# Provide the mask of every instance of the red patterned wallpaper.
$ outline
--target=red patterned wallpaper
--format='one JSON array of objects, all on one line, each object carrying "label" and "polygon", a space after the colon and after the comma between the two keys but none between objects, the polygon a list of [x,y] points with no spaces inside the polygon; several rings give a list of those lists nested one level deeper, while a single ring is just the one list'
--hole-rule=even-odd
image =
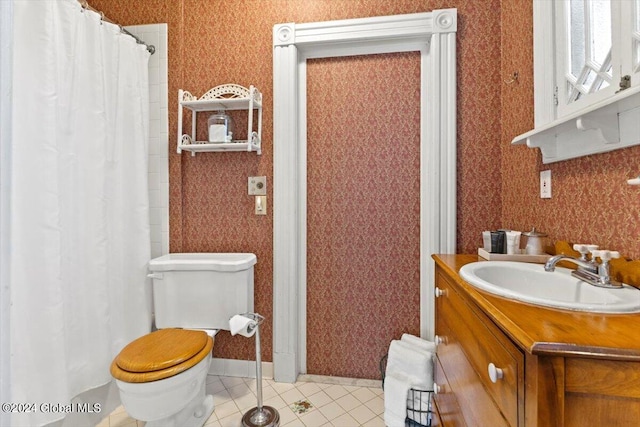
[{"label": "red patterned wallpaper", "polygon": [[419,335],[420,301],[420,244],[419,240],[420,188],[420,53],[413,52],[405,54],[378,55],[310,60],[307,66],[308,143],[307,290],[307,373],[364,378],[379,378],[379,360],[387,351],[390,341],[405,332]]},{"label": "red patterned wallpaper", "polygon": [[[640,172],[640,147],[542,166],[539,151],[509,144],[514,136],[530,129],[533,123],[532,33],[531,0],[303,0],[141,0],[134,2],[118,0],[92,0],[92,4],[123,25],[165,22],[169,25],[169,100],[175,100],[178,88],[185,88],[198,95],[218,84],[234,82],[244,85],[254,84],[262,90],[265,100],[262,157],[254,154],[176,155],[174,140],[170,144],[170,222],[172,251],[253,251],[259,256],[256,271],[256,310],[272,318],[272,205],[266,218],[252,215],[252,201],[246,194],[246,176],[267,175],[269,185],[273,182],[272,93],[272,25],[285,22],[307,22],[427,11],[439,8],[457,7],[459,12],[458,54],[458,252],[474,252],[479,244],[481,230],[503,226],[524,230],[534,226],[549,233],[552,240],[587,241],[618,250],[629,256],[640,259],[640,190],[625,183]],[[216,354],[222,357],[254,359],[251,342],[222,334],[216,342]],[[554,199],[541,200],[538,195],[539,170],[552,169]],[[271,360],[272,331],[268,322],[263,334],[263,359]],[[339,374],[349,376],[366,375],[357,364],[346,360]],[[508,85],[502,81],[516,69],[521,73],[518,84]],[[170,105],[170,135],[176,135],[176,108]],[[375,342],[378,330],[363,330],[364,336]],[[334,327],[329,325],[318,335],[329,335]]]},{"label": "red patterned wallpaper", "polygon": [[[273,183],[272,90],[272,26],[284,22],[307,22],[420,12],[457,6],[459,15],[458,44],[458,194],[458,248],[462,252],[474,251],[481,230],[500,226],[500,146],[500,76],[496,72],[500,65],[500,0],[419,1],[413,0],[237,0],[224,2],[216,0],[141,0],[134,2],[122,2],[118,0],[92,0],[91,4],[112,19],[124,25],[164,22],[169,23],[169,101],[175,100],[179,87],[198,95],[219,84],[232,82],[247,86],[253,84],[262,90],[265,101],[263,116],[263,155],[252,154],[176,155],[174,141],[170,140],[170,215],[171,251],[253,251],[258,257],[255,280],[256,292],[256,311],[272,318],[272,232],[272,205],[266,217],[254,217],[252,199],[246,195],[246,176],[267,175],[268,184]],[[415,313],[414,324],[403,324],[404,320],[386,328],[382,339],[377,328],[362,330],[362,342],[372,343],[366,373],[338,340],[330,342],[342,364],[333,375],[378,377],[370,364],[385,351],[390,335],[397,337],[406,328],[415,333],[418,320]],[[254,359],[250,341],[220,333],[217,338],[214,353],[221,357]],[[368,311],[379,317],[390,302],[382,293],[369,301]],[[263,358],[271,361],[272,331],[268,321],[263,330]],[[170,104],[169,135],[176,135],[177,109]],[[401,309],[415,312],[415,291],[406,290],[407,300]],[[331,323],[313,334],[329,338],[336,328]],[[406,253],[390,253],[391,258],[398,266],[405,262]],[[408,179],[406,191],[411,191],[418,184]],[[366,203],[376,203],[376,195],[372,194]],[[269,185],[269,202],[273,194]],[[411,156],[403,160],[409,164]]]},{"label": "red patterned wallpaper", "polygon": [[[626,184],[627,179],[637,177],[640,172],[640,146],[544,165],[539,151],[521,146],[511,146],[510,141],[517,135],[532,129],[534,121],[533,104],[533,56],[532,5],[531,0],[502,0],[502,60],[501,75],[505,78],[514,71],[520,71],[519,83],[510,85],[502,84],[502,226],[519,230],[527,230],[534,226],[549,234],[549,241],[563,240],[597,244],[604,248],[619,250],[622,254],[635,259],[640,258],[640,188]],[[539,172],[549,168],[552,174],[552,199],[539,199]]]},{"label": "red patterned wallpaper", "polygon": [[[459,176],[458,242],[460,251],[467,252],[475,249],[481,229],[496,228],[500,223],[500,174],[500,145],[498,141],[500,130],[500,78],[496,71],[500,64],[499,0],[480,1],[468,0],[452,2],[425,0],[362,0],[241,0],[230,2],[191,0],[140,0],[134,3],[117,0],[95,0],[90,3],[123,25],[163,22],[169,23],[169,99],[173,101],[179,87],[199,95],[215,85],[230,82],[257,86],[264,94],[263,131],[263,156],[236,153],[192,156],[174,154],[175,141],[170,140],[170,223],[172,251],[254,251],[258,257],[256,269],[256,310],[272,318],[272,205],[266,218],[252,215],[252,201],[246,194],[246,176],[265,175],[272,184],[272,25],[284,22],[306,22],[420,12],[457,6],[459,14],[458,50],[458,134]],[[222,332],[217,339],[214,353],[221,357],[253,359],[253,350],[248,340],[233,338]],[[364,374],[359,363],[342,354],[345,361],[338,375],[353,376],[377,376],[369,366]],[[272,330],[268,322],[263,331],[263,359],[271,360]],[[367,329],[362,331],[363,340],[378,343],[379,330]],[[170,135],[176,135],[177,109],[170,106]],[[368,310],[378,316],[385,303],[380,300]],[[328,325],[317,333],[325,337],[334,331],[334,325]],[[380,343],[369,357],[378,359]],[[397,334],[401,332],[390,327],[384,334]],[[404,262],[400,256],[391,254],[396,262]],[[375,193],[367,203],[376,203]],[[268,199],[273,200],[270,185]],[[417,184],[410,181],[409,188]]]}]

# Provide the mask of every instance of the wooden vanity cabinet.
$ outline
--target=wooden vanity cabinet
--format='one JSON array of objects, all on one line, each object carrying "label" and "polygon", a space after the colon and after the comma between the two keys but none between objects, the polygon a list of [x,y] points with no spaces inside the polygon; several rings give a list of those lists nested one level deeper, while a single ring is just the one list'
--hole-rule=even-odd
[{"label": "wooden vanity cabinet", "polygon": [[[449,265],[436,255],[436,334],[439,341],[434,369],[435,392],[433,399],[434,425],[479,427],[524,426],[529,427],[640,426],[640,341],[640,315],[629,315],[620,322],[620,316],[589,315],[543,309],[479,293],[459,278],[457,272],[461,261],[477,261],[477,257],[443,256]],[[572,334],[586,333],[597,343],[599,334],[606,335],[608,328],[626,324],[632,322],[628,329],[616,332],[632,334],[627,338],[636,348],[603,349],[580,343],[580,337],[576,336],[577,343],[569,340]],[[558,343],[559,333],[567,340]],[[609,317],[618,319],[608,325]],[[489,364],[496,368],[490,375]],[[597,330],[582,329],[598,326]]]},{"label": "wooden vanity cabinet", "polygon": [[[437,349],[437,363],[435,371],[435,381],[439,388],[434,398],[437,408],[448,407],[447,414],[457,413],[451,417],[463,419],[465,423],[455,422],[451,425],[489,426],[517,426],[524,410],[518,402],[518,395],[522,396],[524,381],[524,357],[521,351],[480,311],[466,300],[446,276],[438,271],[436,283],[441,295],[436,300],[436,333],[442,342]],[[502,378],[496,378],[494,383],[489,376],[489,363],[502,371]],[[446,405],[446,400],[455,400],[457,405]],[[464,389],[464,393],[457,392]]]}]

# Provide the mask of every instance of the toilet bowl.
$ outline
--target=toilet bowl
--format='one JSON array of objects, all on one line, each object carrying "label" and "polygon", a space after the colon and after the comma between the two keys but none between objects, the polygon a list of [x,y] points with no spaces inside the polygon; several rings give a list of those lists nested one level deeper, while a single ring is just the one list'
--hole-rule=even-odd
[{"label": "toilet bowl", "polygon": [[147,426],[186,425],[202,425],[213,411],[213,397],[205,395],[206,376],[211,362],[211,353],[214,340],[203,331],[176,329],[163,329],[141,337],[126,346],[111,363],[111,374],[116,380],[122,402],[131,417],[147,421]]},{"label": "toilet bowl", "polygon": [[123,406],[131,417],[146,422],[148,427],[161,426],[201,427],[214,410],[213,397],[205,393],[206,379],[210,365],[215,333],[219,329],[229,329],[228,319],[235,314],[253,311],[253,265],[257,262],[254,254],[193,254],[170,254],[153,260],[148,264],[153,279],[154,307],[158,329],[135,340],[123,348],[113,361],[110,370],[118,388]]}]

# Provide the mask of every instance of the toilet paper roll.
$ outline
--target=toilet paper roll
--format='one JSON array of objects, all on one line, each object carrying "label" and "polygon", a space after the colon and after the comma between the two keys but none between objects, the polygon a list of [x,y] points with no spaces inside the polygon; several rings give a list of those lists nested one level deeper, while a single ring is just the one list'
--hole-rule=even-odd
[{"label": "toilet paper roll", "polygon": [[229,322],[231,335],[239,334],[246,337],[250,337],[254,335],[256,331],[257,324],[254,320],[244,316],[238,314],[233,316]]}]

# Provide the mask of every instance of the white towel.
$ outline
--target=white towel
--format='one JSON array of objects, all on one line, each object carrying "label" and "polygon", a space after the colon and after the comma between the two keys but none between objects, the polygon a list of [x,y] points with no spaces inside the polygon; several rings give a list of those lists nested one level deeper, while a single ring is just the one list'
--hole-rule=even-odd
[{"label": "white towel", "polygon": [[400,372],[406,375],[419,378],[419,382],[411,385],[422,389],[426,389],[432,386],[433,380],[433,364],[432,360],[433,354],[432,352],[419,349],[406,342],[399,340],[393,340],[390,344],[386,369],[386,373]]},{"label": "white towel", "polygon": [[394,340],[390,343],[385,376],[384,398],[385,412],[385,422],[388,427],[402,426],[406,417],[407,401],[407,396],[409,388],[428,389],[433,384],[433,372],[432,353],[407,342],[399,340]]},{"label": "white towel", "polygon": [[[432,389],[432,385],[430,383],[424,392],[415,391],[413,394],[413,399],[407,400],[408,418],[422,425],[429,425],[429,413],[427,412],[430,407],[430,393],[425,392]],[[401,337],[401,341],[410,344],[416,349],[427,351],[435,354],[436,348],[437,347],[436,343],[410,334],[404,333]]]},{"label": "white towel", "polygon": [[404,427],[407,414],[406,409],[407,399],[407,395],[412,383],[419,382],[418,378],[408,376],[401,372],[393,372],[385,375],[384,392],[384,404],[385,408],[384,415],[385,426],[390,427]]},{"label": "white towel", "polygon": [[426,351],[434,353],[436,350],[436,343],[418,337],[410,334],[404,333],[401,338],[401,340]]}]

